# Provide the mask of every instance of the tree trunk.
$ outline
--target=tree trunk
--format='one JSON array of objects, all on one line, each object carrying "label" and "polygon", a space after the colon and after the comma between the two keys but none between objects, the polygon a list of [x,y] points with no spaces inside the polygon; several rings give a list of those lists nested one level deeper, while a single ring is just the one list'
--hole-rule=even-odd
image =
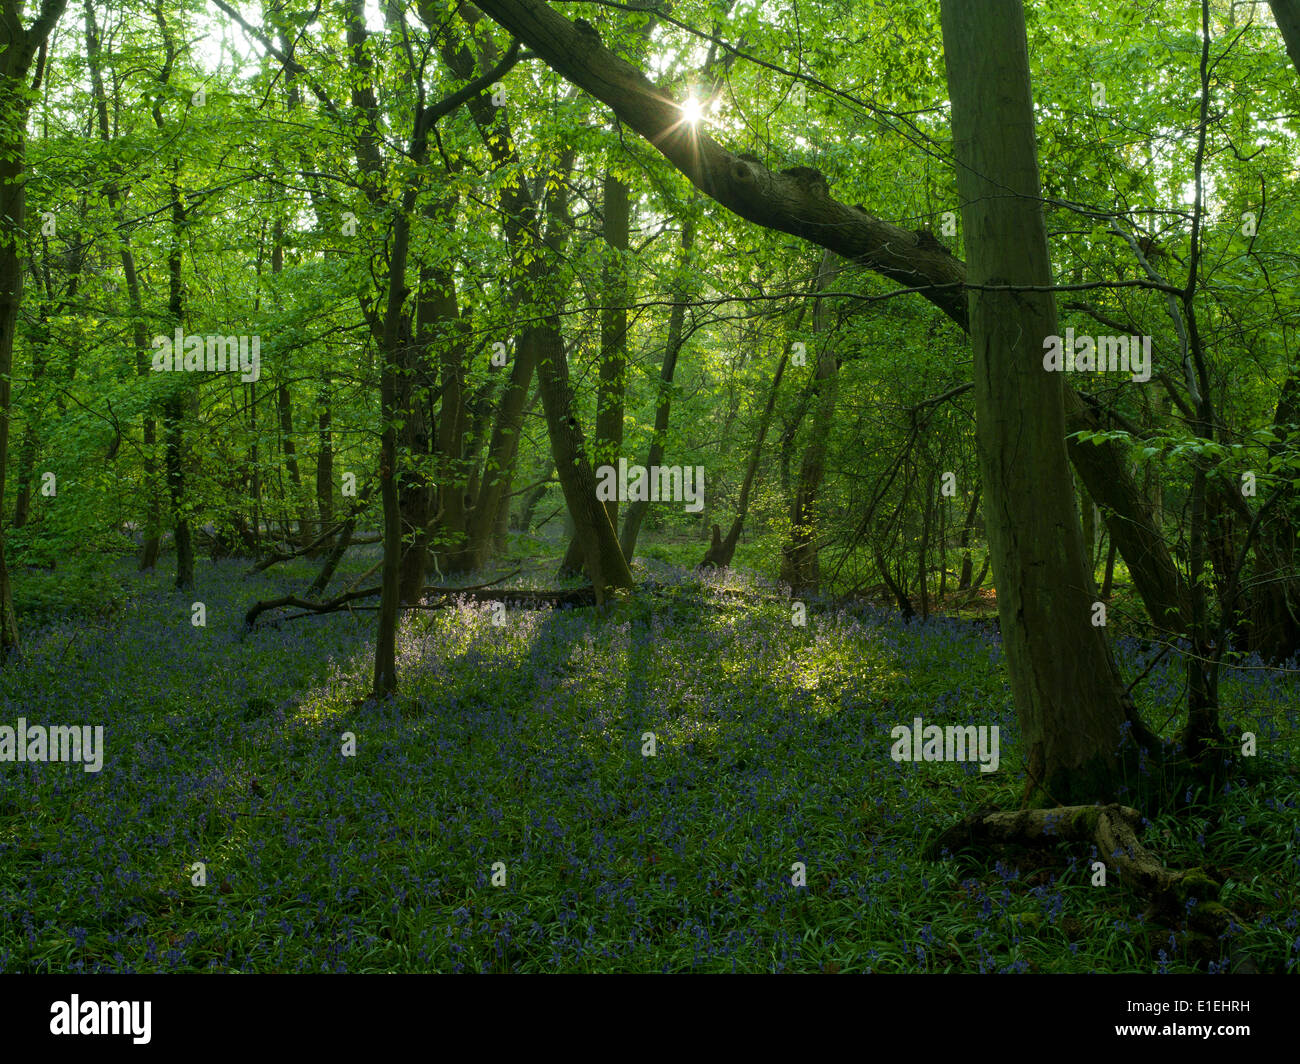
[{"label": "tree trunk", "polygon": [[[815,301],[813,333],[820,340],[814,387],[816,398],[815,413],[790,510],[791,522],[790,539],[782,549],[781,581],[790,585],[792,594],[816,593],[819,586],[819,568],[817,535],[816,506],[823,479],[827,440],[831,429],[837,398],[837,380],[838,362],[828,328],[828,309],[826,301],[819,295]],[[820,291],[826,287],[832,274],[833,252],[825,251],[813,286]]]},{"label": "tree trunk", "polygon": [[[1055,301],[1051,292],[974,291],[969,292],[979,459],[986,501],[985,526],[993,558],[1003,646],[1027,758],[1030,789],[1037,801],[1062,802],[1103,800],[1114,793],[1124,717],[1124,688],[1101,629],[1091,623],[1094,594],[1088,574],[1066,452],[1062,377],[1042,368],[1043,337],[1058,334]],[[941,6],[959,192],[968,254],[968,279],[971,284],[1052,285],[1038,174],[1026,34],[1021,0],[942,0]]]},{"label": "tree trunk", "polygon": [[358,498],[354,500],[347,517],[342,525],[321,569],[306,593],[311,596],[319,595],[325,590],[351,542],[359,517],[366,507],[373,491],[373,483],[368,483]]},{"label": "tree trunk", "polygon": [[[606,170],[603,184],[603,232],[608,257],[602,271],[602,297],[600,357],[594,449],[595,460],[600,464],[617,463],[624,438],[624,402],[627,350],[627,301],[630,294],[627,259],[630,206],[628,187]],[[605,501],[605,506],[611,525],[617,529],[619,504],[617,499]]]},{"label": "tree trunk", "polygon": [[7,19],[0,21],[0,42],[6,49],[0,56],[0,227],[0,667],[19,649],[19,634],[13,606],[10,579],[4,553],[4,487],[8,461],[11,408],[11,377],[14,339],[21,305],[23,281],[20,257],[20,243],[25,221],[25,183],[23,178],[27,111],[24,80],[29,63],[15,63],[21,57],[15,48],[12,30]]},{"label": "tree trunk", "polygon": [[1283,36],[1287,52],[1298,72],[1300,72],[1300,0],[1268,0],[1275,20]]},{"label": "tree trunk", "polygon": [[22,300],[21,237],[25,223],[25,133],[29,102],[29,88],[24,82],[38,50],[42,48],[66,4],[66,0],[44,0],[36,20],[25,30],[21,23],[21,6],[12,0],[5,0],[0,26],[0,666],[19,648],[19,634],[12,602],[11,585],[4,552],[4,495],[11,413],[11,378],[14,341]]},{"label": "tree trunk", "polygon": [[[661,464],[665,453],[672,398],[672,385],[682,342],[686,301],[689,294],[684,284],[673,292],[674,303],[670,315],[656,403],[655,422],[645,468]],[[636,544],[641,526],[649,507],[649,500],[638,499],[630,502],[625,511],[620,543],[624,556],[630,563],[634,557]],[[680,241],[683,268],[688,267],[695,236],[695,220],[689,217],[684,220]]]},{"label": "tree trunk", "polygon": [[331,423],[332,417],[332,398],[330,381],[327,373],[322,378],[318,402],[319,406],[318,423],[318,451],[316,467],[316,486],[317,508],[322,530],[330,527],[334,520],[333,452]]},{"label": "tree trunk", "polygon": [[970,549],[971,539],[979,512],[979,507],[983,488],[977,485],[972,497],[963,525],[960,541],[960,545],[963,551],[963,557],[958,590],[965,591],[971,588],[973,561]]},{"label": "tree trunk", "polygon": [[747,465],[737,504],[737,510],[726,538],[716,536],[717,542],[710,547],[702,564],[725,568],[730,566],[744,525],[751,491],[780,386],[788,359],[788,354],[783,352],[777,367]]},{"label": "tree trunk", "polygon": [[[183,438],[186,403],[184,377],[170,380],[171,392],[166,401],[163,414],[166,473],[177,559],[175,586],[180,590],[194,587],[194,554],[191,530],[184,506],[185,482]],[[184,329],[181,234],[186,220],[186,212],[181,199],[177,164],[169,190],[172,197],[171,213],[172,229],[168,260],[169,286],[169,318],[176,328]]]},{"label": "tree trunk", "polygon": [[930,609],[928,579],[929,573],[928,558],[935,494],[935,483],[932,477],[927,484],[927,488],[922,503],[922,531],[919,549],[918,574],[919,601],[922,621],[928,619]]}]

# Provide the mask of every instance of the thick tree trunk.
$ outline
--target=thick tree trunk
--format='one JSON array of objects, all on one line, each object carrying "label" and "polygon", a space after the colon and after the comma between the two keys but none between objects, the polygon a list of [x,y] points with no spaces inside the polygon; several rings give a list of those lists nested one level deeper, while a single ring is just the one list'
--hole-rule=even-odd
[{"label": "thick tree trunk", "polygon": [[[1029,783],[1038,800],[1065,803],[1106,799],[1114,794],[1124,718],[1124,688],[1101,629],[1092,625],[1093,590],[1088,575],[1066,452],[1062,377],[1042,368],[1043,338],[1058,334],[1055,301],[1051,292],[975,291],[969,292],[979,457],[985,497],[985,526],[993,557],[1003,646],[1028,763]],[[942,25],[950,93],[955,154],[971,284],[1050,286],[1052,282],[1037,165],[1025,24],[1021,0],[942,0]]]},{"label": "thick tree trunk", "polygon": [[0,666],[19,648],[19,634],[12,602],[12,592],[4,550],[4,491],[8,459],[11,410],[11,380],[14,340],[22,300],[21,239],[25,222],[25,131],[29,104],[28,87],[24,82],[35,57],[64,10],[67,0],[45,0],[33,25],[24,30],[21,21],[21,5],[11,0],[5,0],[0,18]]},{"label": "thick tree trunk", "polygon": [[598,603],[604,602],[606,588],[632,588],[633,579],[604,506],[597,498],[595,472],[587,456],[582,430],[573,409],[573,400],[558,313],[552,313],[540,323],[527,328],[520,343],[534,347],[542,396],[556,468],[568,507],[574,519],[576,534],[582,547],[586,572],[595,589]]},{"label": "thick tree trunk", "polygon": [[1279,29],[1282,33],[1288,54],[1297,70],[1300,74],[1300,0],[1268,0]]},{"label": "thick tree trunk", "polygon": [[[1109,535],[1128,565],[1135,586],[1155,626],[1162,631],[1180,633],[1185,631],[1188,614],[1187,591],[1160,532],[1145,494],[1132,475],[1118,444],[1081,443],[1073,439],[1068,441],[1069,456],[1090,495],[1103,514]],[[1074,389],[1064,387],[1066,432],[1099,431],[1105,427],[1098,412],[1084,402]]]}]

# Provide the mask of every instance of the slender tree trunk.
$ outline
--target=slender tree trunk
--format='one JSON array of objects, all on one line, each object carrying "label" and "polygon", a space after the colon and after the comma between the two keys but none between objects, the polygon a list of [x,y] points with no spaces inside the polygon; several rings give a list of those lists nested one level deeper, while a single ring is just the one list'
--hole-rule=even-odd
[{"label": "slender tree trunk", "polygon": [[958,590],[965,591],[971,588],[973,561],[970,549],[971,539],[979,512],[979,507],[983,488],[977,485],[972,497],[963,525],[960,540],[960,545],[963,551],[963,557]]},{"label": "slender tree trunk", "polygon": [[[624,434],[624,400],[627,352],[627,302],[630,293],[627,260],[630,206],[628,187],[607,171],[603,183],[603,234],[609,256],[602,270],[603,306],[601,316],[601,338],[594,453],[597,463],[616,463],[622,447]],[[617,529],[619,506],[618,500],[609,500],[604,503],[611,525]]]},{"label": "slender tree trunk", "polygon": [[935,494],[934,478],[930,478],[922,503],[922,531],[919,549],[918,573],[919,596],[921,611],[921,617],[923,621],[928,619],[930,609],[928,581],[928,565],[929,549]]},{"label": "slender tree trunk", "polygon": [[518,527],[522,532],[527,533],[531,531],[537,505],[544,496],[551,484],[555,482],[555,472],[553,467],[548,467],[549,471],[543,480],[527,491],[524,496]]},{"label": "slender tree trunk", "polygon": [[[665,454],[672,396],[672,385],[682,342],[686,303],[689,293],[684,283],[674,291],[674,303],[670,315],[656,403],[655,423],[646,463],[647,469],[662,463]],[[624,556],[630,563],[634,557],[636,544],[641,526],[649,507],[649,500],[640,499],[630,502],[625,511],[620,543]],[[683,223],[680,241],[683,268],[689,264],[695,236],[695,221],[689,216]]]},{"label": "slender tree trunk", "polygon": [[736,512],[726,538],[722,538],[716,524],[714,540],[701,564],[725,569],[731,565],[746,517],[752,487],[775,405],[776,399],[788,360],[788,353],[783,353],[778,364],[750,454],[738,499]]},{"label": "slender tree trunk", "polygon": [[11,377],[14,341],[22,297],[23,282],[20,258],[21,236],[25,222],[25,183],[23,177],[27,112],[24,79],[29,63],[14,63],[20,57],[15,48],[13,29],[6,18],[0,21],[0,43],[7,47],[0,57],[0,667],[19,649],[19,632],[13,607],[10,579],[4,552],[4,487],[8,461],[11,408]]},{"label": "slender tree trunk", "polygon": [[[793,594],[815,593],[819,586],[819,571],[816,506],[823,479],[827,440],[830,432],[837,400],[838,359],[829,335],[827,303],[819,294],[814,309],[814,335],[820,337],[815,383],[816,408],[791,508],[791,538],[783,548],[781,581],[789,584]],[[815,283],[819,291],[826,287],[831,276],[834,253],[828,250],[823,255]]]},{"label": "slender tree trunk", "polygon": [[360,516],[364,511],[373,492],[373,483],[368,483],[358,498],[354,500],[322,567],[307,592],[310,597],[322,594],[330,582],[352,539]]},{"label": "slender tree trunk", "polygon": [[329,377],[326,373],[322,378],[318,402],[318,450],[316,468],[316,493],[318,514],[322,530],[330,527],[334,520],[333,452],[331,423],[332,419],[332,392]]},{"label": "slender tree trunk", "polygon": [[38,392],[45,376],[50,330],[47,311],[49,307],[43,306],[40,313],[40,333],[32,340],[32,366],[31,399],[21,442],[19,446],[17,485],[14,515],[12,524],[15,529],[23,528],[27,523],[30,513],[31,485],[38,448],[37,439],[37,410],[44,405]]},{"label": "slender tree trunk", "polygon": [[[186,404],[184,378],[175,378],[164,408],[165,464],[177,560],[175,585],[179,590],[192,588],[195,580],[193,543],[189,521],[185,513],[184,430]],[[172,197],[172,230],[168,261],[169,275],[169,319],[179,328],[184,328],[181,244],[181,232],[185,223],[185,213],[178,184],[174,178],[169,190]]]}]

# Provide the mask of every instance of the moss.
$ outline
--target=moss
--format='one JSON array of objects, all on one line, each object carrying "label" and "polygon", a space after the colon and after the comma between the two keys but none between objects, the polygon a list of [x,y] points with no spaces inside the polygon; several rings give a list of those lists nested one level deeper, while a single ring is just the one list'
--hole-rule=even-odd
[{"label": "moss", "polygon": [[1101,806],[1090,806],[1081,809],[1075,814],[1073,826],[1075,833],[1089,837],[1096,836],[1102,810]]},{"label": "moss", "polygon": [[1184,902],[1189,898],[1196,898],[1201,905],[1219,898],[1220,889],[1219,884],[1208,875],[1203,868],[1198,867],[1186,871],[1179,879],[1175,887],[1179,902]]}]

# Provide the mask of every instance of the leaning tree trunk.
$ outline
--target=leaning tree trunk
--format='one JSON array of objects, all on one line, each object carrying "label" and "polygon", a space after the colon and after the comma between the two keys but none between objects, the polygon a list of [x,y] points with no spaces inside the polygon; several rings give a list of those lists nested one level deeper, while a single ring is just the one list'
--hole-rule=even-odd
[{"label": "leaning tree trunk", "polygon": [[788,359],[788,354],[783,352],[778,364],[750,454],[738,499],[736,512],[726,538],[721,537],[718,525],[714,525],[714,539],[701,564],[724,569],[730,567],[744,525],[753,483],[774,409],[775,403]]},{"label": "leaning tree trunk", "polygon": [[[992,553],[1003,644],[1028,765],[1029,787],[1036,799],[1063,803],[1104,799],[1114,795],[1124,718],[1123,686],[1101,628],[1092,625],[1094,593],[1088,573],[1066,450],[1062,376],[1042,368],[1043,338],[1057,334],[1056,302],[1050,292],[973,289],[969,293],[979,460],[985,497],[986,531]],[[941,8],[959,192],[968,253],[967,280],[970,285],[1052,285],[1038,171],[1025,25],[1021,0],[942,0]]]}]

